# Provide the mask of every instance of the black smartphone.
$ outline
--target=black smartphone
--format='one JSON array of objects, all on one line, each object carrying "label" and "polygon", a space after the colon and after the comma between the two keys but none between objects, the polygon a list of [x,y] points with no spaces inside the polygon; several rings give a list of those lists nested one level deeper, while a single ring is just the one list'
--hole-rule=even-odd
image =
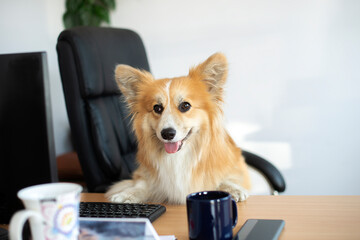
[{"label": "black smartphone", "polygon": [[274,240],[278,239],[285,224],[285,220],[265,219],[248,219],[234,237],[233,240]]}]

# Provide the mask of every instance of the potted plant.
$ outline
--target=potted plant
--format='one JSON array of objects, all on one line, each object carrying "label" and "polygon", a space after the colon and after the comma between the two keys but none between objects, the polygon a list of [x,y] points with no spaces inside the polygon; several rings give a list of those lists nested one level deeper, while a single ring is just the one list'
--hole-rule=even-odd
[{"label": "potted plant", "polygon": [[63,21],[65,28],[70,28],[78,26],[99,26],[103,23],[110,23],[110,19],[109,15],[110,11],[115,9],[115,0],[66,0],[66,10],[63,16]]}]

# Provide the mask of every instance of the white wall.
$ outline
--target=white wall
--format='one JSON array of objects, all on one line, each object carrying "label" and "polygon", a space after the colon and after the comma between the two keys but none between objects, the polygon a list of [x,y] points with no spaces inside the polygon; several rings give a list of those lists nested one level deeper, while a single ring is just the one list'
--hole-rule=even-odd
[{"label": "white wall", "polygon": [[57,59],[56,48],[57,36],[63,30],[62,21],[62,15],[65,10],[64,1],[30,0],[0,0],[0,54],[5,53],[47,51],[49,70],[50,86],[54,129],[56,153],[59,154],[68,151],[72,148],[70,140],[70,133],[62,89]]},{"label": "white wall", "polygon": [[[117,10],[111,15],[112,26],[133,29],[141,35],[145,44],[153,74],[157,77],[168,77],[187,74],[189,67],[202,61],[214,52],[221,51],[227,55],[230,65],[225,110],[229,130],[240,146],[266,157],[281,169],[289,186],[285,194],[360,194],[360,106],[360,1],[354,0],[293,1],[279,0],[275,1],[203,0],[194,1],[136,0],[117,0]],[[57,64],[55,46],[57,36],[62,29],[61,18],[64,8],[64,1],[27,0],[0,0],[0,53],[44,50],[48,52],[56,148],[57,154],[71,150],[68,125]]]}]

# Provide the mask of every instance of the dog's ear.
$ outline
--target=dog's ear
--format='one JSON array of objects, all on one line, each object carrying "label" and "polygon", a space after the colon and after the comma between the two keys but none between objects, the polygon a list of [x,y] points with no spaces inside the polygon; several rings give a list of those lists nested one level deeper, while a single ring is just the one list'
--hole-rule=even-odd
[{"label": "dog's ear", "polygon": [[148,72],[143,70],[136,69],[130,66],[121,64],[116,66],[115,73],[115,79],[118,86],[121,91],[125,97],[130,106],[134,103],[135,99],[139,92],[139,85],[144,82],[149,81],[153,79],[152,75]]},{"label": "dog's ear", "polygon": [[192,78],[199,78],[204,81],[208,88],[208,91],[216,98],[220,100],[222,96],[223,91],[223,87],[226,81],[228,70],[228,65],[226,57],[221,53],[216,53],[211,56],[205,61],[194,68],[190,69],[189,76]]}]

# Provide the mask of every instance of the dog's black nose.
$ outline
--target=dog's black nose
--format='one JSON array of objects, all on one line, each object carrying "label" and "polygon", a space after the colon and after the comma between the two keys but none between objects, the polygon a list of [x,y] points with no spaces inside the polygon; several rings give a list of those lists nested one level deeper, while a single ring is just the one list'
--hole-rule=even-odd
[{"label": "dog's black nose", "polygon": [[161,132],[161,136],[162,136],[164,140],[171,140],[175,137],[176,133],[176,130],[172,128],[165,128],[167,129],[163,129]]}]

